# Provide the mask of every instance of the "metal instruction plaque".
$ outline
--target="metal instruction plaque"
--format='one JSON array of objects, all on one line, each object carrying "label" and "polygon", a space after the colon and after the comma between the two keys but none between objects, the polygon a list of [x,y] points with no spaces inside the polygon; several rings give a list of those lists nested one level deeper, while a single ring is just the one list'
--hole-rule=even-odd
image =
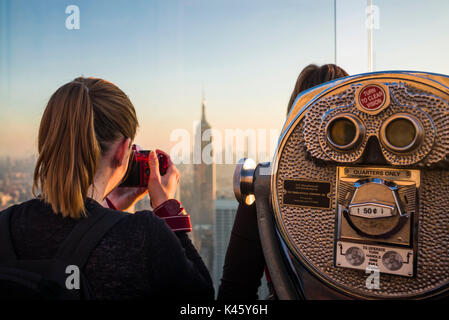
[{"label": "metal instruction plaque", "polygon": [[372,245],[339,241],[337,244],[336,253],[336,267],[342,267],[362,270],[366,270],[369,265],[377,267],[381,273],[385,273],[411,277],[414,275],[413,265],[414,255],[413,249],[402,248],[377,245]]},{"label": "metal instruction plaque", "polygon": [[331,189],[331,184],[328,182],[323,182],[303,180],[284,180],[284,187],[283,204],[288,205],[316,208],[322,208],[329,209],[331,205],[330,198],[329,194]]}]

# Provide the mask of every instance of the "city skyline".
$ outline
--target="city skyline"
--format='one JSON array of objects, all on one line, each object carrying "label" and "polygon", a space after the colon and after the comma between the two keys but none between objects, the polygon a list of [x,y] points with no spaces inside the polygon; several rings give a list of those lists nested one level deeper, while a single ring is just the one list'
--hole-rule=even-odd
[{"label": "city skyline", "polygon": [[[449,30],[449,0],[280,0],[232,0],[220,1],[198,0],[69,0],[0,0],[0,211],[36,197],[32,193],[39,124],[49,98],[61,86],[79,76],[102,78],[115,84],[127,94],[134,105],[140,125],[134,142],[146,150],[162,149],[170,154],[179,171],[178,187],[175,195],[191,218],[192,231],[188,235],[209,271],[217,294],[223,273],[223,267],[239,203],[234,197],[233,174],[239,158],[250,157],[258,163],[272,160],[287,111],[287,105],[300,72],[309,64],[336,63],[351,75],[380,70],[411,70],[449,74],[447,30]],[[318,107],[323,114],[303,112],[290,115],[321,121],[320,128],[310,120],[291,130],[292,138],[284,139],[273,167],[271,180],[262,178],[261,169],[242,177],[258,204],[252,227],[260,229],[258,233],[266,263],[265,273],[272,276],[275,285],[278,270],[271,265],[273,252],[267,244],[282,243],[280,254],[286,254],[286,266],[296,270],[301,252],[294,252],[292,244],[306,247],[321,269],[331,270],[338,258],[352,260],[352,248],[337,247],[340,219],[347,224],[344,235],[350,238],[360,230],[351,230],[345,215],[354,207],[367,206],[371,213],[379,199],[339,203],[348,183],[352,185],[383,181],[392,201],[379,202],[376,207],[400,214],[401,228],[404,217],[427,217],[410,204],[426,204],[422,193],[439,185],[427,186],[426,169],[413,167],[410,174],[419,176],[417,180],[372,181],[363,176],[335,182],[346,169],[340,164],[363,165],[365,154],[354,163],[344,157],[355,151],[375,150],[375,159],[392,154],[382,165],[377,160],[364,165],[386,166],[396,155],[386,136],[393,120],[378,120],[380,128],[369,126],[368,108],[359,108],[361,120],[351,121],[355,132],[351,143],[334,145],[331,130],[338,119],[323,121],[348,107],[347,100],[340,106],[333,97]],[[434,134],[427,118],[422,121],[414,118],[411,114],[415,137],[407,152],[429,152],[420,147],[428,141],[438,148],[440,129]],[[311,223],[311,231],[320,241],[302,242],[305,233],[290,223],[303,218]],[[153,210],[148,194],[126,211]],[[365,88],[351,82],[355,106]],[[120,183],[115,171],[102,196],[94,197],[101,202],[113,183]],[[259,300],[268,297],[266,275],[259,289]],[[383,93],[382,112],[392,100],[386,88]],[[421,194],[413,198],[406,187],[413,184]],[[67,20],[77,9],[79,14],[73,17],[76,27],[70,28]],[[325,146],[332,149],[333,155],[320,158]],[[316,136],[319,130],[323,134],[311,145],[307,138]],[[273,207],[276,220],[264,219]],[[381,149],[369,149],[377,137]],[[315,207],[318,196],[326,200],[322,206]],[[392,110],[402,113],[408,105],[404,104]],[[89,185],[99,177],[89,172]],[[267,236],[267,228],[274,228],[274,237]],[[71,179],[59,175],[56,179],[65,179],[67,188]],[[359,118],[345,111],[345,119]],[[328,222],[335,216],[337,228]],[[305,298],[311,291],[300,289]],[[388,85],[368,84],[382,89]],[[407,254],[407,267],[413,267]],[[421,262],[412,256],[414,266]],[[366,244],[374,246],[372,236]],[[324,223],[316,223],[321,214]],[[406,250],[406,240],[399,249]],[[87,188],[83,187],[82,196],[86,196]],[[418,225],[414,219],[406,223]],[[350,95],[337,91],[335,95]],[[166,193],[163,200],[173,196]],[[335,199],[330,198],[335,190]]]}]

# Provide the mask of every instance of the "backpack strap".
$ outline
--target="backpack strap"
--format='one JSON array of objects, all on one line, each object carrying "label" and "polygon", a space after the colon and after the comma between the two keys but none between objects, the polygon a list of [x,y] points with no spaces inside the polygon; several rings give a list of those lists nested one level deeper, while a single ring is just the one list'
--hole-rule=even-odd
[{"label": "backpack strap", "polygon": [[81,269],[82,269],[88,260],[91,254],[100,242],[106,233],[117,223],[127,215],[126,213],[110,210],[102,207],[100,208],[94,208],[97,210],[88,211],[88,217],[80,221],[74,228],[69,235],[60,246],[56,255],[55,258],[74,265]]},{"label": "backpack strap", "polygon": [[3,262],[17,260],[17,258],[12,242],[10,232],[10,226],[11,208],[9,208],[4,211],[0,213],[0,262]]}]

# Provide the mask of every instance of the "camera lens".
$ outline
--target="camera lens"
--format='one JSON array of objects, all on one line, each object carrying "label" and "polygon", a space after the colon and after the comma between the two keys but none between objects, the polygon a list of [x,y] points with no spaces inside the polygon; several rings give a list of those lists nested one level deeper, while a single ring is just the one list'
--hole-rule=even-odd
[{"label": "camera lens", "polygon": [[398,114],[391,117],[384,123],[381,129],[381,138],[386,147],[392,151],[397,152],[406,152],[411,150],[416,147],[419,142],[423,132],[422,126],[419,121],[412,116],[407,114]]},{"label": "camera lens", "polygon": [[364,130],[362,125],[360,121],[356,118],[348,114],[343,114],[345,115],[340,115],[330,120],[327,129],[327,138],[331,145],[336,148],[342,150],[354,149],[363,136]]}]

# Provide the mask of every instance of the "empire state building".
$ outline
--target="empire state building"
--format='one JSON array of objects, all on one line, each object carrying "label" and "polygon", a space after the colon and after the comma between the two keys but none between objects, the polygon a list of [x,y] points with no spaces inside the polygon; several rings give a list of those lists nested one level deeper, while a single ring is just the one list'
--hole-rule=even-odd
[{"label": "empire state building", "polygon": [[214,156],[214,151],[212,145],[213,138],[210,131],[211,127],[206,118],[205,112],[206,102],[203,97],[201,121],[197,126],[195,135],[193,181],[194,179],[194,209],[192,212],[192,223],[199,225],[208,225],[212,226],[214,222],[214,209],[216,194],[216,176]]}]

